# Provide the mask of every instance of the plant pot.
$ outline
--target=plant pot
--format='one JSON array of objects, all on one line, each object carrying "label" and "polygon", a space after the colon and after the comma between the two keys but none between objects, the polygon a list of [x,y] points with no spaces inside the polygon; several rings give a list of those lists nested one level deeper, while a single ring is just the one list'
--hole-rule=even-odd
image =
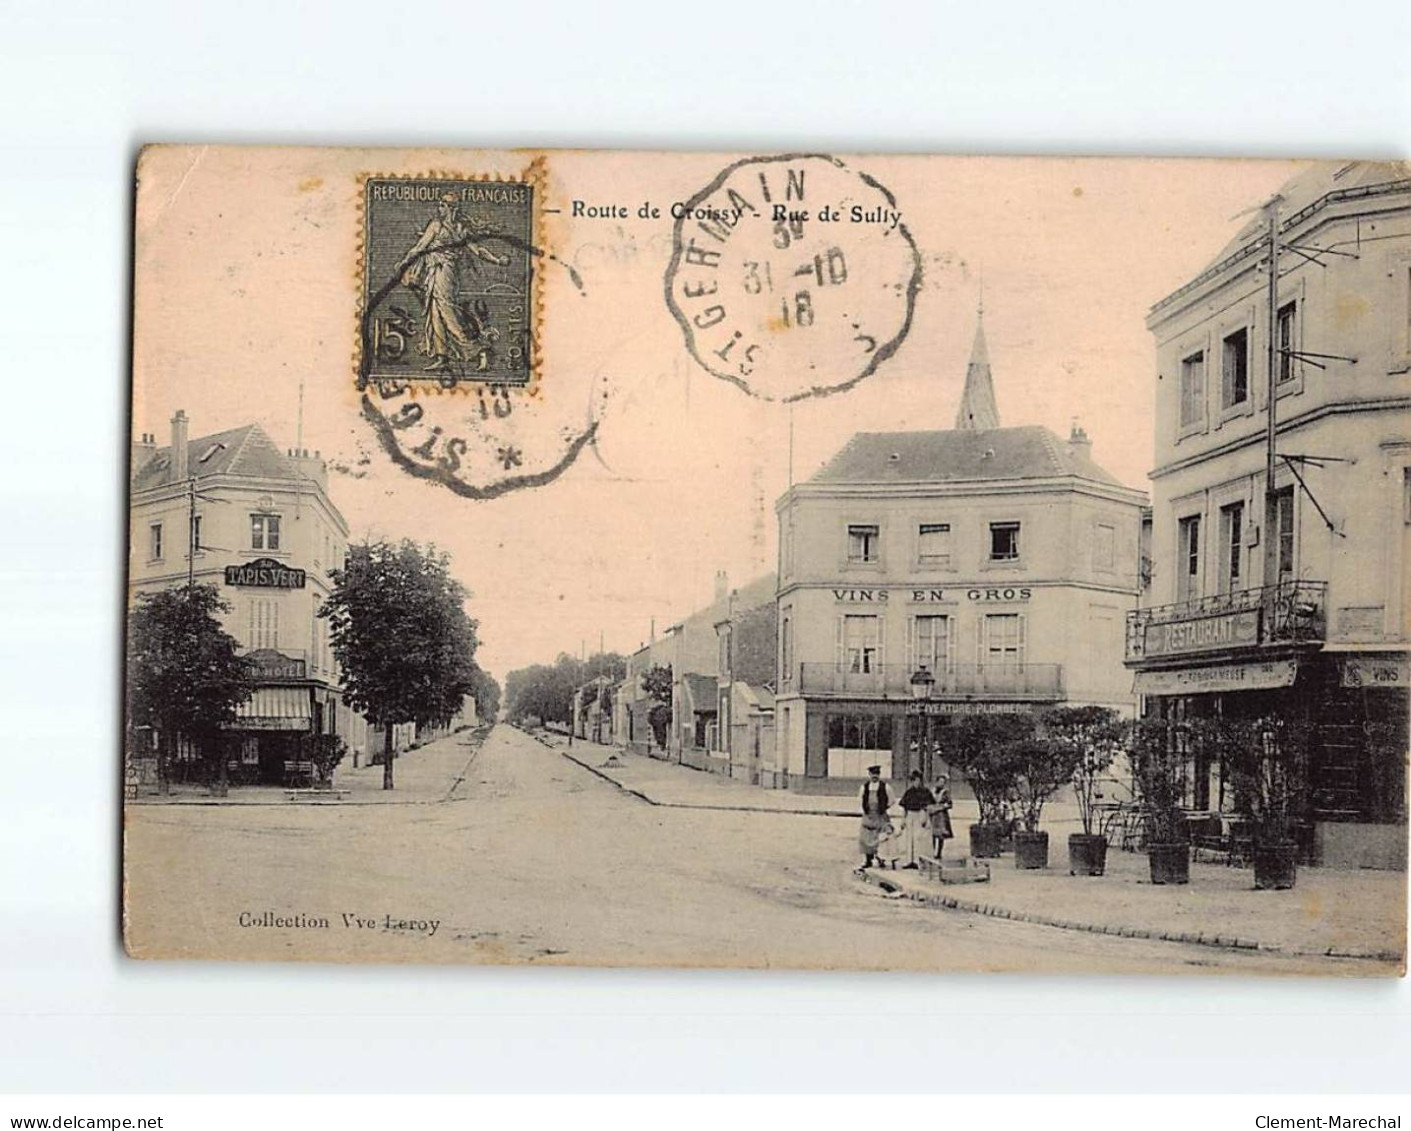
[{"label": "plant pot", "polygon": [[1070,868],[1070,875],[1085,876],[1102,876],[1105,871],[1105,863],[1108,841],[1104,835],[1076,833],[1069,836],[1068,845]]},{"label": "plant pot", "polygon": [[1296,880],[1298,847],[1294,842],[1255,844],[1253,849],[1254,885],[1256,890],[1282,890],[1294,888]]},{"label": "plant pot", "polygon": [[1031,832],[1022,830],[1014,832],[1015,860],[1016,868],[1030,870],[1046,869],[1048,865],[1048,851],[1049,837],[1046,831]]},{"label": "plant pot", "polygon": [[1186,842],[1151,844],[1147,848],[1151,881],[1154,885],[1177,884],[1185,884],[1189,882],[1190,847]]},{"label": "plant pot", "polygon": [[992,858],[1000,856],[1004,830],[1001,826],[981,824],[971,824],[969,831],[970,855],[976,858]]}]

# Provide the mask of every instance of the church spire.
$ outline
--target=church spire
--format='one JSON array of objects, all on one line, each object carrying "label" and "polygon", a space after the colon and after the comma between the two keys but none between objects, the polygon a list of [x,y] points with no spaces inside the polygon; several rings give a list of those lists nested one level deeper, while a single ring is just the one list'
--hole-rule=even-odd
[{"label": "church spire", "polygon": [[977,326],[970,360],[968,364],[964,389],[954,425],[957,430],[979,430],[996,428],[1000,425],[983,325],[983,298],[977,316]]}]

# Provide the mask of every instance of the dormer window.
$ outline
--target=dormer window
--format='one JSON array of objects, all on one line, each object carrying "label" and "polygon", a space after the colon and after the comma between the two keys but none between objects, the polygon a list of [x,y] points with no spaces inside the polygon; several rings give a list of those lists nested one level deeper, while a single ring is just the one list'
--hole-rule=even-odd
[{"label": "dormer window", "polygon": [[210,445],[202,454],[198,459],[198,463],[205,463],[211,459],[216,453],[224,449],[227,445],[218,442]]}]

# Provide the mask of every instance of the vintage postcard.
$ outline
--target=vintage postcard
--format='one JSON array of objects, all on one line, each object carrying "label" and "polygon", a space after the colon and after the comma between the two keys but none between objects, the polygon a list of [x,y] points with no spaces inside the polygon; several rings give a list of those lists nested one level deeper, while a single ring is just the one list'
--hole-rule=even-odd
[{"label": "vintage postcard", "polygon": [[1408,703],[1411,671],[1411,165],[1394,162],[982,158],[789,152],[744,154],[152,146],[137,161],[124,751],[124,932],[135,958],[887,970],[1397,976],[1406,969]]}]

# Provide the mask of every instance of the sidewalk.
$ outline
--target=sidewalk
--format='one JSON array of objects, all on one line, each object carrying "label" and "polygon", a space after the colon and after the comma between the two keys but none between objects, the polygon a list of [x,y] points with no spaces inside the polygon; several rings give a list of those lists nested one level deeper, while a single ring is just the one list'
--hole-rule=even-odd
[{"label": "sidewalk", "polygon": [[869,882],[939,907],[1078,931],[1241,949],[1257,949],[1290,954],[1364,959],[1404,964],[1406,920],[1406,874],[1397,872],[1300,868],[1295,888],[1285,891],[1254,891],[1252,869],[1192,862],[1189,885],[1157,886],[1150,884],[1146,854],[1109,850],[1104,877],[1076,877],[1068,875],[1066,837],[1050,833],[1050,868],[1032,871],[1016,869],[1012,855],[989,861],[992,879],[985,885],[947,886],[921,878],[915,871],[870,870],[862,875]]},{"label": "sidewalk", "polygon": [[431,804],[462,798],[461,776],[478,747],[472,743],[470,730],[440,738],[416,749],[401,751],[394,763],[394,790],[382,790],[383,769],[381,765],[353,768],[349,756],[334,770],[332,791],[289,791],[279,786],[232,786],[225,797],[214,796],[203,786],[174,786],[170,795],[145,795],[128,799],[127,804],[246,806],[409,804]]},{"label": "sidewalk", "polygon": [[[851,795],[837,796],[801,795],[788,790],[766,789],[713,773],[624,751],[619,748],[575,738],[571,747],[563,734],[539,732],[526,732],[554,750],[652,804],[671,807],[785,813],[855,818],[859,813]],[[616,759],[617,765],[605,765],[610,756]]]},{"label": "sidewalk", "polygon": [[[990,861],[992,879],[983,885],[944,886],[906,870],[868,871],[863,879],[938,907],[1077,931],[1241,949],[1401,963],[1405,949],[1407,879],[1405,873],[1300,868],[1294,890],[1254,891],[1252,869],[1192,862],[1189,885],[1152,886],[1145,854],[1109,849],[1106,876],[1070,877],[1067,865],[1067,834],[1082,831],[1074,804],[1062,799],[1046,805],[1042,826],[1050,835],[1050,867],[1040,871],[1017,870],[1012,854]],[[816,796],[760,788],[714,774],[577,739],[570,748],[564,735],[536,733],[533,737],[650,804],[668,807],[857,818],[852,796]],[[961,800],[953,812],[956,838],[949,843],[948,856],[956,860],[968,850],[968,828],[977,815],[973,801]],[[618,765],[603,765],[611,755]]]}]

